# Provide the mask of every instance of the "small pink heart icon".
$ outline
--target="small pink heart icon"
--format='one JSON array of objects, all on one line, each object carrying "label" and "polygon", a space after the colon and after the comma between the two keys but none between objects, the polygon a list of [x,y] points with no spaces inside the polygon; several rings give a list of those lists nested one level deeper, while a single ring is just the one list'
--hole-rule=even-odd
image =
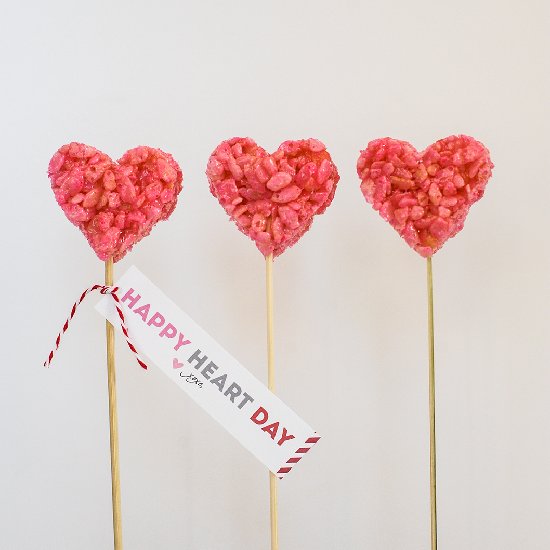
[{"label": "small pink heart icon", "polygon": [[174,358],[173,361],[173,368],[175,369],[179,369],[183,367],[184,365],[184,364],[179,362],[177,358]]}]

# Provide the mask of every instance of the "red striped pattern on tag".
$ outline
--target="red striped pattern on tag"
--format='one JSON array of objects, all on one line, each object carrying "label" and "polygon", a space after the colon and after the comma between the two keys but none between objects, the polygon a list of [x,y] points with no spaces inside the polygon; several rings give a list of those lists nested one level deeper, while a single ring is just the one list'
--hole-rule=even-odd
[{"label": "red striped pattern on tag", "polygon": [[292,469],[303,457],[306,453],[310,451],[313,446],[320,440],[320,436],[314,435],[306,440],[303,445],[296,450],[292,457],[290,457],[284,465],[278,470],[276,475],[279,479],[283,479]]}]

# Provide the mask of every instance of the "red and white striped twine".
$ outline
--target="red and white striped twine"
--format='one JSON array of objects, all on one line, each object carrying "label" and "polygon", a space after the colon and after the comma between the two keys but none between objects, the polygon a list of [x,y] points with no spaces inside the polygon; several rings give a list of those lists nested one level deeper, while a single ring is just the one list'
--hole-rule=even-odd
[{"label": "red and white striped twine", "polygon": [[147,365],[141,360],[137,351],[130,338],[125,322],[125,318],[121,308],[120,307],[120,300],[116,292],[118,291],[118,287],[114,286],[105,286],[96,284],[83,292],[78,301],[74,303],[69,316],[65,322],[60,333],[58,335],[55,342],[55,348],[51,350],[46,361],[44,363],[44,367],[49,367],[55,354],[59,347],[62,335],[68,330],[69,324],[76,312],[77,307],[81,304],[85,297],[92,291],[99,290],[101,294],[110,295],[113,299],[115,303],[115,308],[120,320],[120,325],[128,346],[135,356],[138,363],[142,368],[147,369]]},{"label": "red and white striped twine", "polygon": [[293,456],[288,459],[285,465],[278,470],[276,474],[280,480],[289,473],[292,469],[315,444],[320,440],[320,436],[315,435],[307,439],[303,445],[296,450]]}]

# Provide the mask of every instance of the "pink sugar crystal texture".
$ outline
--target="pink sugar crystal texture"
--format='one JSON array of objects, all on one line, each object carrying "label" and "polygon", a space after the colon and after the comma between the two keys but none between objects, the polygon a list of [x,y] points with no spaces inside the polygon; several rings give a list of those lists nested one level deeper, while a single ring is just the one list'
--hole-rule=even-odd
[{"label": "pink sugar crystal texture", "polygon": [[315,139],[284,141],[273,155],[268,153],[251,139],[237,137],[221,142],[209,158],[206,172],[211,191],[242,232],[251,238],[264,256],[272,255],[277,256],[298,241],[303,234],[310,228],[314,215],[322,214],[332,201],[339,178],[337,170],[323,144]]},{"label": "pink sugar crystal texture", "polygon": [[365,198],[396,230],[414,250],[424,257],[430,257],[450,238],[454,236],[462,229],[470,206],[482,197],[493,167],[488,150],[483,144],[468,136],[461,135],[443,138],[430,146],[420,154],[410,143],[389,138],[373,140],[360,155],[357,164],[357,171],[361,181],[361,190]]},{"label": "pink sugar crystal texture", "polygon": [[99,258],[104,261],[112,257],[115,262],[121,259],[136,243],[149,234],[152,228],[157,222],[168,218],[176,206],[178,195],[182,188],[182,172],[172,156],[158,149],[142,146],[127,151],[116,164],[107,155],[90,146],[74,142],[61,147],[52,158],[49,164],[48,172],[56,199],[69,220],[80,229]]}]

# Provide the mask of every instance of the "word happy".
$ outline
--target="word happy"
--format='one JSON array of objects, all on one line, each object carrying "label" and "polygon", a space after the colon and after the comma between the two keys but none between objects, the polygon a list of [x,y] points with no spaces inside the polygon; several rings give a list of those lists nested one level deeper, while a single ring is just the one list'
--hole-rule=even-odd
[{"label": "word happy", "polygon": [[160,338],[173,339],[174,344],[173,349],[177,352],[181,347],[192,343],[171,323],[167,323],[164,315],[158,311],[151,313],[151,304],[137,305],[142,297],[131,287],[124,295],[120,301],[125,302],[129,309],[139,316],[147,326],[158,329],[158,335]]}]

